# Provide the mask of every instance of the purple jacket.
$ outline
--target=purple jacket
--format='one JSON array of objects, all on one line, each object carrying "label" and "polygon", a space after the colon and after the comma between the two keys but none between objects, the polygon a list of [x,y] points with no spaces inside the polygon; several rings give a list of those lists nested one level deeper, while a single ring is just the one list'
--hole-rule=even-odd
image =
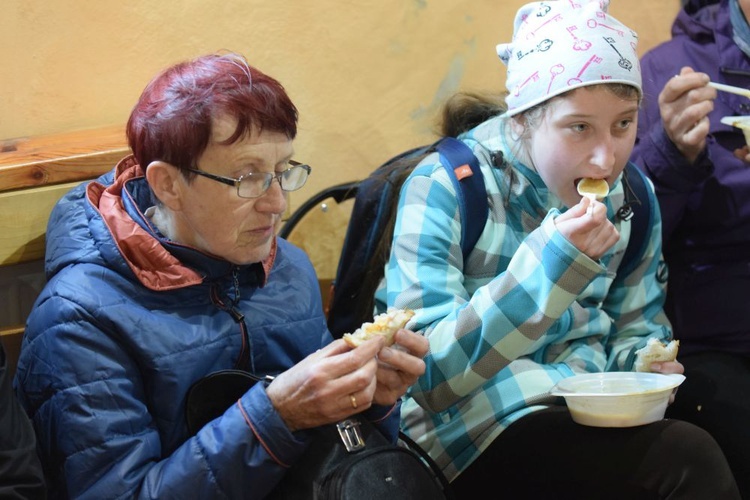
[{"label": "purple jacket", "polygon": [[741,130],[721,123],[720,119],[725,116],[750,114],[750,99],[720,91],[711,114],[707,153],[690,166],[663,131],[658,106],[658,96],[666,81],[678,73],[683,65],[707,73],[713,81],[750,89],[750,60],[733,41],[728,0],[712,1],[690,0],[677,17],[672,28],[672,39],[647,52],[642,59],[644,99],[638,126],[638,137],[632,160],[644,169],[654,183],[662,212],[665,257],[670,267],[666,311],[673,324],[675,337],[680,339],[682,354],[702,350],[717,350],[750,354],[750,166],[735,158],[732,151],[746,143]]}]

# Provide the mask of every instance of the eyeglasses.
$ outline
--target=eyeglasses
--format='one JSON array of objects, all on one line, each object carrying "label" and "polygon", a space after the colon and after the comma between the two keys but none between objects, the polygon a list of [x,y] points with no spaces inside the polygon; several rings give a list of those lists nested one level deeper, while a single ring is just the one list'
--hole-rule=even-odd
[{"label": "eyeglasses", "polygon": [[242,176],[237,179],[215,175],[198,169],[193,169],[189,168],[185,170],[228,185],[236,187],[238,196],[242,198],[257,198],[263,195],[270,187],[274,179],[278,181],[282,190],[287,192],[297,190],[304,186],[311,171],[311,167],[289,159],[288,163],[291,167],[281,172],[273,173],[249,173]]}]

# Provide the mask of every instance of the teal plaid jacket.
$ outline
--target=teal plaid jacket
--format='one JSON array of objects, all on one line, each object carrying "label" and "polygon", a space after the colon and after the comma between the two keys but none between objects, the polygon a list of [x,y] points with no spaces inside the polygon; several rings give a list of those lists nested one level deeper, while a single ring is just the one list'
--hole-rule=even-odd
[{"label": "teal plaid jacket", "polygon": [[[407,433],[429,452],[452,481],[509,425],[529,412],[543,407],[537,401],[559,380],[577,373],[632,370],[635,353],[651,337],[671,339],[671,328],[663,310],[666,286],[656,278],[661,266],[661,218],[651,184],[648,191],[656,211],[647,249],[639,265],[626,277],[617,274],[630,234],[630,222],[617,220],[614,214],[624,203],[623,183],[618,179],[605,201],[609,216],[620,232],[620,241],[597,262],[582,253],[557,231],[553,219],[566,209],[546,187],[537,173],[515,160],[501,132],[502,117],[489,120],[461,137],[479,157],[490,206],[489,219],[474,249],[464,262],[460,246],[461,227],[454,188],[435,154],[428,157],[413,171],[401,191],[390,259],[376,299],[378,312],[391,305],[416,311],[414,330],[421,330],[429,340],[426,372],[409,391],[402,407],[402,426]],[[492,154],[500,151],[506,159],[499,168],[491,163]]]}]

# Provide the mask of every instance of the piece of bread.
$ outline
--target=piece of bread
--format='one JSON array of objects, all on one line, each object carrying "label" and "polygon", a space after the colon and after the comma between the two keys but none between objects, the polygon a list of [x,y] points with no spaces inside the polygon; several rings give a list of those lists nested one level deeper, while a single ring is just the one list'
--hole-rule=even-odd
[{"label": "piece of bread", "polygon": [[667,344],[664,344],[656,338],[650,338],[644,347],[636,351],[636,358],[634,366],[636,372],[651,372],[650,367],[651,363],[656,362],[672,361],[676,360],[679,344],[679,340],[673,340]]},{"label": "piece of bread", "polygon": [[413,317],[414,311],[406,309],[389,308],[387,312],[375,316],[372,323],[368,322],[363,323],[361,327],[351,333],[347,333],[343,335],[343,339],[352,347],[356,347],[366,341],[377,335],[385,336],[386,340],[386,346],[393,345],[395,333],[406,325],[409,320]]}]

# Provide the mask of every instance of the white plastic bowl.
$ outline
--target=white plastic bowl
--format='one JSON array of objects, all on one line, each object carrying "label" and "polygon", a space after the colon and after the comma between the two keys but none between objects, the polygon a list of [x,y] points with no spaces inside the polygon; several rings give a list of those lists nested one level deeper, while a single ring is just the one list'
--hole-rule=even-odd
[{"label": "white plastic bowl", "polygon": [[551,396],[564,396],[572,418],[575,422],[585,425],[599,427],[631,427],[650,423],[663,419],[672,390],[679,386],[685,379],[684,375],[635,372],[606,372],[580,375],[561,380],[550,392]]},{"label": "white plastic bowl", "polygon": [[741,129],[746,139],[746,143],[750,146],[750,116],[726,116],[721,118],[721,123],[735,127]]}]

